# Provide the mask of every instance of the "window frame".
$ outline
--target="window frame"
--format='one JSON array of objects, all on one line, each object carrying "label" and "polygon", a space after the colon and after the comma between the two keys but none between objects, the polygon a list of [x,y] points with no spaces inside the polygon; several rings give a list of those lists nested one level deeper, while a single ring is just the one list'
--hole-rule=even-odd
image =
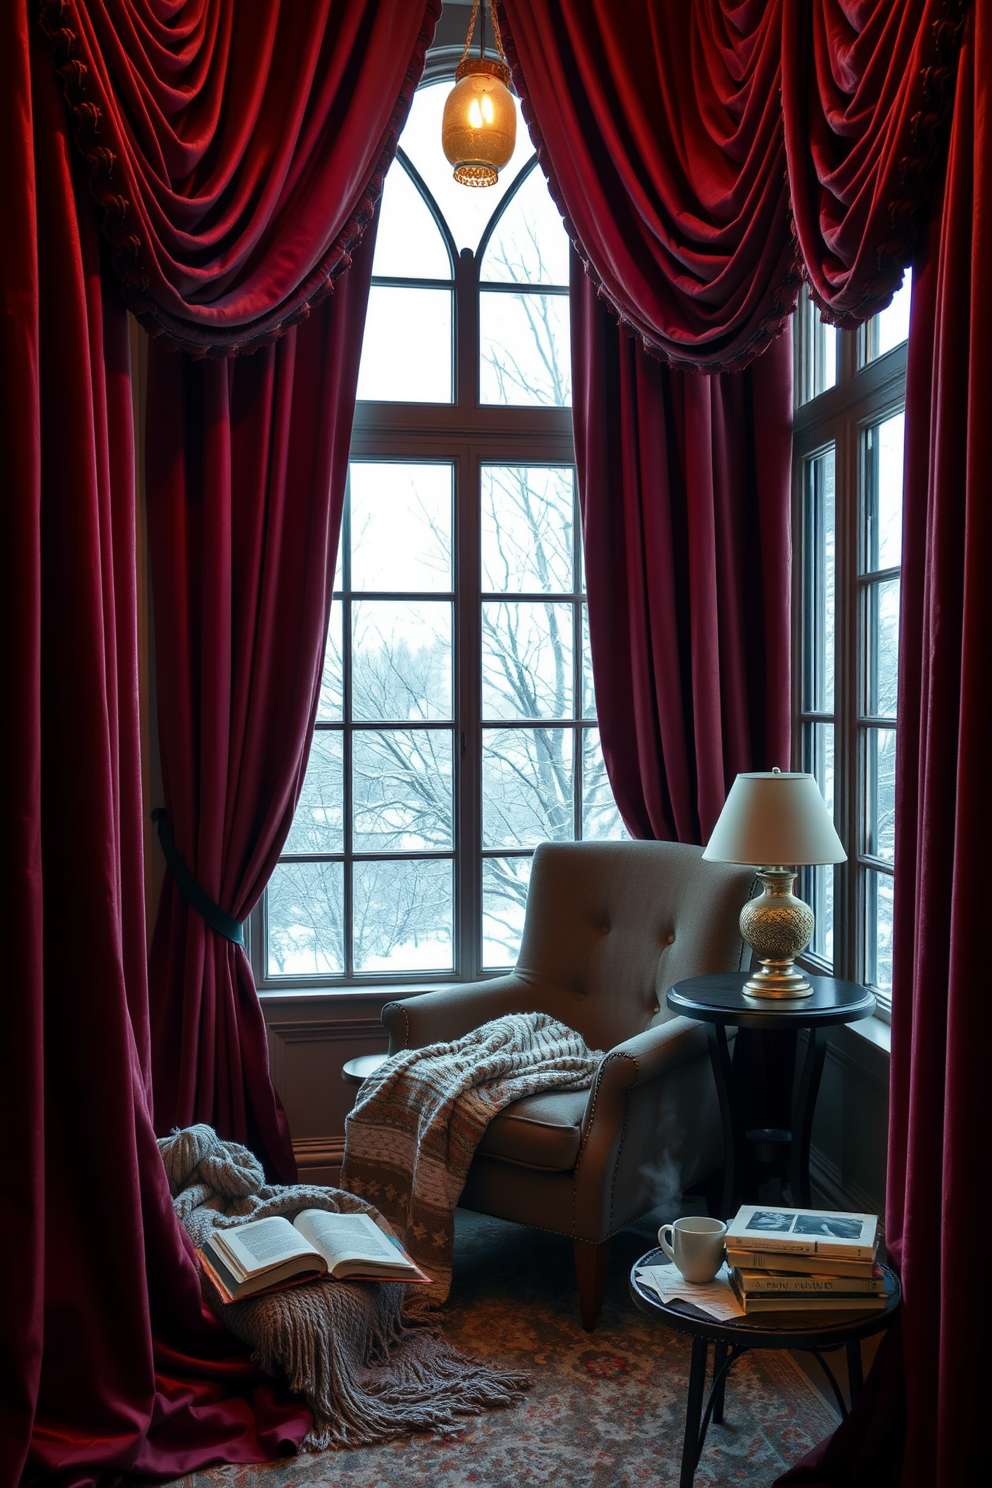
[{"label": "window frame", "polygon": [[[483,979],[503,974],[505,968],[484,968],[482,876],[486,857],[533,856],[533,847],[487,849],[483,844],[482,800],[481,523],[481,469],[484,464],[575,466],[571,407],[481,404],[480,313],[482,291],[526,292],[526,285],[480,282],[480,273],[490,238],[532,171],[539,168],[535,154],[522,167],[503,196],[476,249],[457,252],[448,226],[417,170],[400,149],[398,156],[425,200],[443,236],[452,264],[452,281],[373,277],[373,284],[450,287],[452,295],[452,402],[444,403],[357,402],[349,461],[443,462],[453,468],[454,640],[454,715],[453,728],[454,858],[453,963],[451,971],[371,972],[269,975],[263,895],[250,918],[248,939],[255,984],[261,994],[286,994],[303,990],[342,995],[391,987],[415,992],[431,986]],[[599,728],[595,716],[585,717],[580,652],[573,655],[573,707],[569,719],[538,720],[571,731],[580,749],[573,749],[573,810],[581,811],[581,745],[585,730]],[[573,635],[581,639],[585,591],[574,587],[582,574],[581,530],[577,484],[573,480],[573,590],[534,598],[572,603]],[[534,291],[568,296],[569,287],[540,285]],[[494,726],[516,726],[527,721],[512,719]],[[427,851],[395,856],[438,856]],[[350,795],[346,783],[343,804],[346,810]]]},{"label": "window frame", "polygon": [[[867,912],[868,873],[893,874],[894,866],[865,852],[867,776],[864,745],[870,729],[893,727],[893,719],[867,714],[866,652],[869,639],[866,596],[886,570],[865,572],[867,472],[865,445],[866,431],[905,409],[908,342],[867,360],[874,326],[863,326],[856,330],[837,332],[835,385],[795,406],[793,440],[793,527],[797,560],[793,567],[793,769],[807,769],[806,725],[832,721],[834,732],[834,822],[849,857],[833,869],[833,961],[808,951],[802,959],[809,969],[865,984],[868,927]],[[835,570],[834,686],[833,715],[807,706],[806,669],[811,628],[805,611],[809,569],[807,471],[811,460],[832,446],[834,450]],[[810,393],[809,370],[817,354],[810,345],[816,317],[804,289],[796,319],[795,356],[796,387],[800,396]],[[875,986],[878,1016],[889,1022],[892,999]],[[811,869],[801,872],[799,893],[812,898]]]}]

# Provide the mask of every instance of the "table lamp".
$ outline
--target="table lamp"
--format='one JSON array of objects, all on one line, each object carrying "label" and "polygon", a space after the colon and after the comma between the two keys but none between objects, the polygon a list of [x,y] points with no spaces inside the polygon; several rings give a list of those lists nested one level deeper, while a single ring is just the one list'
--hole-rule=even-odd
[{"label": "table lamp", "polygon": [[745,983],[744,992],[757,998],[791,998],[807,996],[813,989],[793,960],[808,946],[814,929],[813,909],[791,893],[798,866],[830,864],[844,861],[847,857],[812,774],[784,772],[776,768],[771,771],[738,774],[702,856],[706,860],[755,865],[764,891],[745,905],[740,918],[741,935],[760,961],[761,968]]}]

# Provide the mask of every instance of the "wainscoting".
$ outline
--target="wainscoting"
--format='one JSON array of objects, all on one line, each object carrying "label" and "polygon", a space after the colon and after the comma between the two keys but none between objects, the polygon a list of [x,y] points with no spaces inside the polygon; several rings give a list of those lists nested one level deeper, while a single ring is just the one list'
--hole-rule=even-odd
[{"label": "wainscoting", "polygon": [[337,1185],[344,1144],[344,1123],[357,1089],[342,1078],[343,1063],[358,1055],[385,1052],[388,1040],[380,1022],[381,1009],[395,994],[378,990],[374,993],[343,994],[297,993],[266,995],[261,998],[267,1030],[272,1078],[286,1110],[302,1181]]},{"label": "wainscoting", "polygon": [[[343,1149],[345,1118],[353,1102],[356,1088],[342,1079],[342,1064],[355,1056],[385,1051],[387,1040],[380,1022],[381,1007],[401,993],[381,989],[353,994],[286,993],[262,996],[273,1079],[287,1112],[302,1180],[330,1184],[337,1183]],[[873,1026],[859,1033],[858,1026],[828,1030],[825,1064],[813,1132],[811,1163],[812,1186],[819,1201],[833,1208],[884,1213],[887,1124],[888,1056],[884,1028],[870,1020]]]}]

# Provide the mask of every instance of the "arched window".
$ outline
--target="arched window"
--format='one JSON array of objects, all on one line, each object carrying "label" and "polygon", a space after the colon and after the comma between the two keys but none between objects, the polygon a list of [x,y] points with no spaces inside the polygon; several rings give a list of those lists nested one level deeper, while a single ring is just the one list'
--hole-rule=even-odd
[{"label": "arched window", "polygon": [[475,191],[454,183],[440,147],[440,120],[451,77],[420,88],[383,190],[359,385],[359,401],[319,711],[306,780],[291,834],[268,888],[252,948],[259,986],[396,984],[468,979],[514,964],[534,846],[543,840],[617,837],[624,833],[606,779],[595,721],[571,436],[567,238],[519,116],[517,152],[495,187]]}]

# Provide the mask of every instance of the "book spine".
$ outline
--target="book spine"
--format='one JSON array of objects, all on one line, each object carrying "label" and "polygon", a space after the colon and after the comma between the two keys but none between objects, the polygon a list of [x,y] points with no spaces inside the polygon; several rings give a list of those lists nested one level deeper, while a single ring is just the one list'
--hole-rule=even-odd
[{"label": "book spine", "polygon": [[847,1275],[868,1278],[873,1275],[874,1262],[870,1260],[858,1261],[837,1257],[793,1256],[783,1252],[773,1254],[760,1250],[730,1248],[727,1252],[727,1264],[743,1271],[754,1271],[784,1269],[801,1274]]},{"label": "book spine", "polygon": [[[840,1259],[869,1260],[874,1256],[875,1244],[868,1245],[812,1239],[806,1241],[784,1238],[762,1237],[761,1243],[763,1253],[770,1255],[776,1253],[817,1256],[826,1259],[833,1257]],[[727,1236],[726,1246],[738,1249],[749,1249],[754,1243],[754,1236],[737,1234]]]},{"label": "book spine", "polygon": [[762,1276],[748,1273],[740,1276],[738,1284],[743,1296],[770,1294],[783,1296],[811,1294],[816,1295],[832,1295],[884,1294],[884,1281],[877,1281],[871,1278],[815,1276],[773,1274]]}]

